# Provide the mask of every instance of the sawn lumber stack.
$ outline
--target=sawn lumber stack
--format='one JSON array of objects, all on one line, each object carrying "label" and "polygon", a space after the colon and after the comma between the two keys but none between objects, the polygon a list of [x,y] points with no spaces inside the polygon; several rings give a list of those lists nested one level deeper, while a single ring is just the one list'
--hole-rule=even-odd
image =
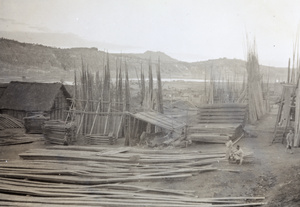
[{"label": "sawn lumber stack", "polygon": [[45,123],[43,129],[43,133],[45,138],[48,143],[61,145],[72,144],[74,141],[75,143],[76,133],[76,127],[74,123],[73,122],[65,123],[64,121],[56,120],[52,120],[48,121],[45,121]]},{"label": "sawn lumber stack", "polygon": [[246,104],[230,103],[232,104],[215,104],[203,105],[199,107],[198,114],[198,123],[203,124],[228,124],[226,123],[235,124],[244,124],[246,116],[247,106]]},{"label": "sawn lumber stack", "polygon": [[232,103],[230,104],[216,104],[204,105],[199,107],[198,114],[198,124],[189,128],[189,137],[192,141],[196,142],[213,143],[226,143],[229,139],[234,140],[239,137],[243,135],[243,126],[245,122],[246,118],[247,104],[240,104]]},{"label": "sawn lumber stack", "polygon": [[45,149],[34,149],[19,155],[26,160],[18,160],[1,163],[0,170],[0,200],[1,204],[9,206],[109,206],[122,206],[181,207],[187,206],[191,207],[202,206],[233,206],[258,206],[263,205],[263,197],[253,197],[199,198],[194,195],[195,191],[152,188],[137,186],[134,182],[171,180],[178,179],[184,179],[193,176],[193,174],[216,170],[218,169],[209,165],[225,157],[223,153],[201,153],[196,151],[179,153],[171,151],[147,150],[142,150],[131,148],[115,148],[83,147],[71,146],[69,147],[58,146]]}]

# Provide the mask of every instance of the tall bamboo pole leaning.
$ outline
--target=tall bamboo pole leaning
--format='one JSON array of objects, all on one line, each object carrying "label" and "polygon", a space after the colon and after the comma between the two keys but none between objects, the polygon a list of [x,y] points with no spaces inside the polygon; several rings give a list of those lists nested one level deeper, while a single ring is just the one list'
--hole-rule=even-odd
[{"label": "tall bamboo pole leaning", "polygon": [[[96,134],[98,133],[99,123],[99,115],[97,113],[99,113],[101,110],[101,92],[99,94],[99,91],[101,91],[101,82],[102,83],[100,78],[99,71],[97,71],[95,77],[95,87],[93,93],[93,98],[96,100],[98,100],[96,108],[96,113],[93,118],[93,119],[90,131],[90,135],[94,133]],[[96,129],[95,127],[96,125]]]},{"label": "tall bamboo pole leaning", "polygon": [[107,129],[109,128],[109,124],[111,115],[110,112],[111,104],[111,94],[110,81],[110,70],[109,59],[109,55],[107,52],[107,61],[104,80],[104,90],[103,92],[104,96],[104,100],[106,104],[105,111],[106,112],[108,112],[107,117],[106,115],[105,119],[103,134],[106,135],[107,133]]},{"label": "tall bamboo pole leaning", "polygon": [[256,50],[255,39],[254,42],[252,46],[251,46],[248,41],[247,62],[246,67],[248,75],[248,105],[249,119],[250,123],[253,123],[260,119],[265,113],[266,111],[265,106],[263,100],[263,95],[261,82],[261,78],[259,68],[258,58]]},{"label": "tall bamboo pole leaning", "polygon": [[145,97],[145,82],[144,71],[142,66],[142,62],[141,65],[141,106],[143,106],[143,102]]},{"label": "tall bamboo pole leaning", "polygon": [[[118,110],[122,112],[124,111],[124,108],[122,102],[123,104],[123,88],[122,84],[123,86],[122,69],[122,63],[120,60],[120,67],[119,76],[118,81],[119,79],[118,90],[118,108],[119,106]],[[123,128],[121,128],[124,116],[124,114],[120,117],[119,122],[119,124],[117,128],[116,135],[117,138],[122,135],[123,131],[120,130]]]},{"label": "tall bamboo pole leaning", "polygon": [[[114,95],[115,99],[114,97],[115,100],[114,109],[117,111],[119,107],[118,102],[119,102],[118,97],[118,88],[119,88],[118,86],[119,82],[118,77],[119,79],[119,75],[118,72],[119,74],[118,63],[118,57],[116,60],[116,70],[115,85]],[[116,116],[114,116],[113,123],[114,129],[118,128],[117,127],[118,121],[118,117]],[[115,136],[116,135],[116,131],[114,131]]]},{"label": "tall bamboo pole leaning", "polygon": [[150,109],[153,109],[153,103],[152,105],[153,99],[153,81],[152,66],[151,59],[149,59],[149,68],[148,72],[149,84],[149,95]]},{"label": "tall bamboo pole leaning", "polygon": [[300,86],[300,75],[298,75],[297,83],[296,88],[296,95],[295,112],[295,124],[294,128],[295,132],[295,138],[294,145],[295,147],[299,147],[300,143]]},{"label": "tall bamboo pole leaning", "polygon": [[119,111],[124,111],[123,104],[122,105],[123,101],[123,80],[122,76],[123,78],[122,73],[122,63],[120,63],[119,79],[117,80],[119,80],[118,89],[118,97],[119,107]]},{"label": "tall bamboo pole leaning", "polygon": [[[125,112],[129,112],[130,110],[130,89],[129,82],[128,69],[126,59],[125,62],[125,105]],[[124,129],[125,133],[125,146],[130,146],[131,142],[131,136],[130,138],[131,132],[131,126],[130,119],[131,119],[129,114],[127,114],[125,120],[125,125]]]},{"label": "tall bamboo pole leaning", "polygon": [[163,106],[163,102],[162,87],[161,79],[160,66],[160,57],[158,60],[157,75],[157,81],[158,87],[157,94],[158,92],[157,97],[157,109],[158,109],[157,111],[161,113],[164,113]]},{"label": "tall bamboo pole leaning", "polygon": [[[94,111],[93,110],[93,104],[92,100],[90,103],[91,97],[92,99],[91,91],[92,85],[91,87],[92,83],[92,75],[89,71],[87,67],[87,88],[86,86],[87,92],[86,90],[87,96],[88,112]],[[85,128],[86,128],[85,130],[85,134],[87,134],[89,132],[91,123],[90,125],[92,115],[88,114],[87,113],[87,118]]]},{"label": "tall bamboo pole leaning", "polygon": [[[299,63],[299,27],[298,29],[295,43],[297,50],[297,62],[296,79],[295,96],[295,117],[294,128],[295,134],[294,143],[294,147],[299,147],[300,145],[300,82]],[[293,51],[294,54],[296,52],[294,51]],[[295,50],[295,46],[294,49]]]}]

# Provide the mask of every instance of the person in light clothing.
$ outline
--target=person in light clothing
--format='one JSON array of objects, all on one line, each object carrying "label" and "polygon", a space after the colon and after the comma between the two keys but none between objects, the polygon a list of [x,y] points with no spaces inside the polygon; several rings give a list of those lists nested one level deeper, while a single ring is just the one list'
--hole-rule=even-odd
[{"label": "person in light clothing", "polygon": [[241,146],[237,145],[236,150],[233,154],[233,160],[240,164],[241,165],[242,165],[244,156],[244,152],[243,151],[240,147]]},{"label": "person in light clothing", "polygon": [[294,134],[292,130],[290,130],[286,137],[286,141],[287,143],[286,147],[286,151],[290,151],[291,155],[293,153],[293,149],[292,149],[294,138]]},{"label": "person in light clothing", "polygon": [[225,146],[226,144],[226,157],[225,157],[227,160],[230,159],[230,156],[232,152],[233,143],[230,139],[228,142],[226,142]]}]

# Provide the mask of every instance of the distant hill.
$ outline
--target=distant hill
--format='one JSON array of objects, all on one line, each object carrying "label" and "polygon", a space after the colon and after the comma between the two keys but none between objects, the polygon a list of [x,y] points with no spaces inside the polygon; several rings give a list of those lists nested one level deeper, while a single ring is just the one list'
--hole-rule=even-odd
[{"label": "distant hill", "polygon": [[[14,79],[21,78],[25,80],[40,81],[73,81],[74,71],[80,71],[82,67],[86,67],[91,71],[103,71],[104,64],[106,60],[106,53],[95,48],[78,48],[64,49],[51,47],[35,44],[23,43],[12,40],[0,38],[0,78],[0,82],[10,79]],[[220,59],[190,63],[177,60],[161,52],[157,52],[147,51],[148,52],[138,54],[124,53],[126,54],[114,53],[109,53],[109,61],[112,77],[115,73],[116,67],[120,67],[120,61],[124,69],[126,61],[129,72],[130,78],[137,78],[142,68],[147,76],[150,58],[151,59],[153,71],[155,73],[158,61],[160,58],[162,78],[166,79],[179,78],[191,79],[192,78],[203,79],[206,77],[208,80],[212,74],[214,79],[235,80],[241,80],[246,72],[245,67],[246,63],[242,60],[224,58]],[[286,73],[286,69],[273,67],[261,66],[261,71],[265,80],[268,74],[271,80],[279,79],[285,81]]]}]

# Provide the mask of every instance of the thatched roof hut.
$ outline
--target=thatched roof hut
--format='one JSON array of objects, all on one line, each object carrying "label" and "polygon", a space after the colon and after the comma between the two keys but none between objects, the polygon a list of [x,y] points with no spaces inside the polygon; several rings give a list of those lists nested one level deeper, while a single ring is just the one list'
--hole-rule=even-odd
[{"label": "thatched roof hut", "polygon": [[50,117],[50,119],[64,119],[66,115],[64,110],[67,110],[70,105],[70,101],[66,98],[71,98],[71,95],[69,93],[61,83],[47,83],[25,82],[20,82],[14,81],[9,83],[9,84],[3,93],[0,102],[0,109],[1,113],[8,114],[19,119],[21,119],[33,113],[41,112],[45,115]]}]

